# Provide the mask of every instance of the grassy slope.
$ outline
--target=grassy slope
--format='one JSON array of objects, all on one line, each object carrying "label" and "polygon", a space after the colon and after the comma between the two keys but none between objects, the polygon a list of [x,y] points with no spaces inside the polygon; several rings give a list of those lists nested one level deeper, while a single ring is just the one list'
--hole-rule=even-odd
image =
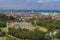
[{"label": "grassy slope", "polygon": [[33,31],[36,27],[37,28],[41,31],[46,32],[48,31],[48,29],[40,26],[34,26],[33,24]]},{"label": "grassy slope", "polygon": [[[33,24],[33,31],[36,27],[37,28],[41,31],[46,32],[49,30],[47,28],[40,26],[34,26]],[[60,39],[54,38],[54,39],[51,40],[60,40]],[[53,31],[57,31],[59,30],[55,30]]]},{"label": "grassy slope", "polygon": [[7,40],[7,37],[0,37],[0,40]]}]

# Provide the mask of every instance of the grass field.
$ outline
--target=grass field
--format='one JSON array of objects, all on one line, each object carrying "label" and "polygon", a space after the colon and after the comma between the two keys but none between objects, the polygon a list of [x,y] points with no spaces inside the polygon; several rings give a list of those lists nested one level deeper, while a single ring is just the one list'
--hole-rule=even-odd
[{"label": "grass field", "polygon": [[7,37],[0,37],[0,40],[7,40]]},{"label": "grass field", "polygon": [[51,40],[60,40],[60,39],[56,38],[55,38],[53,39]]},{"label": "grass field", "polygon": [[38,28],[40,31],[47,32],[49,30],[47,28],[39,26],[34,26],[33,24],[33,29],[34,29]]}]

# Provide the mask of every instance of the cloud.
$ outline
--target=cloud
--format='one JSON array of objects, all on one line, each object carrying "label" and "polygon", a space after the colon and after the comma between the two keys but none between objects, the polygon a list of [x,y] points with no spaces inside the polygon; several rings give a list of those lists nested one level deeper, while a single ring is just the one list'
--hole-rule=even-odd
[{"label": "cloud", "polygon": [[42,0],[36,0],[36,2],[40,3],[44,3],[48,1]]},{"label": "cloud", "polygon": [[42,0],[38,0],[35,2],[44,3],[44,1]]}]

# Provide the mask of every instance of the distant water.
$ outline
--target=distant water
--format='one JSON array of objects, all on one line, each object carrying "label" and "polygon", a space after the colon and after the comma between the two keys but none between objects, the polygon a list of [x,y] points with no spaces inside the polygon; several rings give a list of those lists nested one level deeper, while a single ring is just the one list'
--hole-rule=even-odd
[{"label": "distant water", "polygon": [[30,11],[37,12],[60,12],[60,10],[0,10],[0,12],[12,12],[10,11],[15,12],[32,12]]}]

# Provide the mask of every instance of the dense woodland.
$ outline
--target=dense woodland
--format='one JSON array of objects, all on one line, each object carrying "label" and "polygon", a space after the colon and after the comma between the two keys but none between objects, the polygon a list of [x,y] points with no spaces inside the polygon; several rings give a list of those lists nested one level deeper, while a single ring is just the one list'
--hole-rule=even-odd
[{"label": "dense woodland", "polygon": [[14,20],[14,17],[12,16],[8,16],[4,14],[0,14],[0,27],[6,27],[6,23],[11,20]]},{"label": "dense woodland", "polygon": [[45,33],[37,29],[33,30],[35,31],[30,31],[27,29],[23,29],[23,30],[19,28],[19,29],[18,29],[13,28],[9,29],[8,35],[9,34],[16,37],[21,39],[25,39],[36,40],[47,40],[45,37]]},{"label": "dense woodland", "polygon": [[0,37],[2,37],[6,36],[6,32],[3,32],[0,28]]},{"label": "dense woodland", "polygon": [[42,26],[43,26],[49,29],[54,29],[52,30],[56,29],[60,29],[60,20],[53,19],[47,18],[43,19],[40,19],[38,23],[37,21],[37,25]]}]

